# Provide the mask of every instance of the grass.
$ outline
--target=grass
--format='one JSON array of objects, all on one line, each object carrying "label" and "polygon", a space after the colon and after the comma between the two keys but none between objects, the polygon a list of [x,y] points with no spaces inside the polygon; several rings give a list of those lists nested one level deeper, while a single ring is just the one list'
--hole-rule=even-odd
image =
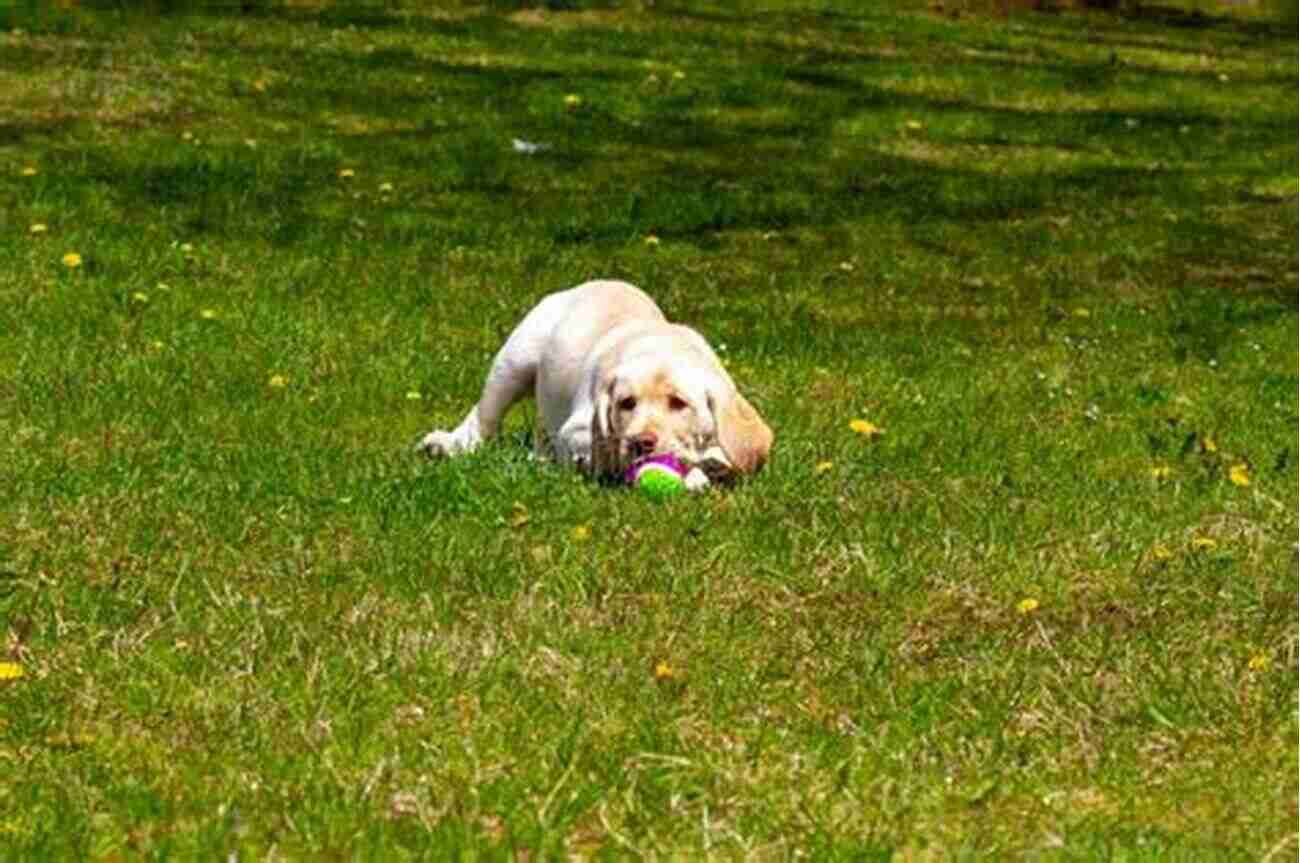
[{"label": "grass", "polygon": [[[1294,29],[1257,12],[962,15],[910,3],[681,3],[251,3],[217,12],[164,2],[0,6],[0,678],[0,857],[8,859],[266,858],[709,859],[1283,859],[1297,852],[1297,173]],[[420,433],[460,418],[500,340],[538,296],[598,275],[631,279],[707,334],[779,436],[771,468],[737,491],[660,506],[526,459],[530,413],[518,411],[503,442],[458,462],[428,464],[408,452]],[[512,138],[546,145],[533,156],[513,152]]]}]

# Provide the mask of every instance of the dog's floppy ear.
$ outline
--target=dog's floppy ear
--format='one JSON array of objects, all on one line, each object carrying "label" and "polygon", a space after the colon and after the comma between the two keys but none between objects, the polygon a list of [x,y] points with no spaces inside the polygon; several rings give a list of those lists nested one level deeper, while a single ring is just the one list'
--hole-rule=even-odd
[{"label": "dog's floppy ear", "polygon": [[768,460],[774,437],[771,430],[751,404],[731,386],[720,392],[710,392],[708,398],[709,406],[714,418],[720,445],[734,468],[741,473],[753,473],[759,470]]},{"label": "dog's floppy ear", "polygon": [[614,473],[618,468],[618,442],[615,432],[613,410],[613,394],[618,379],[611,373],[597,381],[591,424],[591,470],[593,475],[598,476]]}]

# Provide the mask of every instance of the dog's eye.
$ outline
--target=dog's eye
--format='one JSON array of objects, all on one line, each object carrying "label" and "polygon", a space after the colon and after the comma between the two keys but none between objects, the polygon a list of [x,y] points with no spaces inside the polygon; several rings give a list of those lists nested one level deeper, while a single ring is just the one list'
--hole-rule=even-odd
[{"label": "dog's eye", "polygon": [[630,411],[635,409],[637,401],[634,397],[625,397],[618,402],[617,405],[618,409],[622,411]]},{"label": "dog's eye", "polygon": [[671,411],[680,411],[686,409],[689,403],[677,396],[671,396],[668,401],[668,406]]}]

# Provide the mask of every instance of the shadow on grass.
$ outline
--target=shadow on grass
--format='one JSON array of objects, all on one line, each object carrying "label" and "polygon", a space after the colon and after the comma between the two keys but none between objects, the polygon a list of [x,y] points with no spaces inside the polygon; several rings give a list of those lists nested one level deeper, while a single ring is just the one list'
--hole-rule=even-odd
[{"label": "shadow on grass", "polygon": [[21,144],[33,138],[44,137],[52,137],[69,130],[77,121],[75,117],[63,116],[41,121],[12,121],[0,119],[0,146],[5,146]]},{"label": "shadow on grass", "polygon": [[[261,63],[298,71],[291,92],[248,96],[247,105],[268,117],[350,111],[377,127],[338,138],[332,156],[289,150],[256,164],[248,158],[183,152],[124,156],[95,151],[85,158],[84,175],[112,191],[129,209],[169,207],[181,212],[191,230],[223,232],[248,224],[279,245],[293,244],[312,231],[337,228],[313,201],[342,158],[402,166],[422,177],[404,213],[450,245],[498,241],[524,228],[556,244],[621,243],[646,234],[707,245],[726,231],[783,231],[865,220],[891,221],[917,231],[942,222],[979,226],[1055,211],[1121,208],[1158,196],[1194,213],[1215,203],[1220,192],[1182,168],[1134,167],[1144,151],[1198,157],[1201,151],[1249,151],[1272,145],[1294,125],[1294,115],[1258,110],[1231,123],[1209,112],[1182,110],[1033,110],[986,103],[955,90],[949,96],[911,93],[847,73],[835,40],[867,42],[868,26],[890,32],[884,19],[827,12],[738,14],[657,8],[651,16],[680,16],[713,24],[753,23],[767,29],[819,28],[825,43],[793,57],[785,44],[731,33],[626,34],[604,25],[557,33],[517,26],[498,16],[476,14],[444,21],[363,4],[304,10],[253,1],[244,12],[178,3],[162,7],[213,17],[235,16],[455,36],[510,48],[513,57],[569,57],[600,44],[615,54],[635,48],[650,57],[674,40],[725,40],[742,61],[701,85],[680,88],[637,112],[616,101],[617,87],[639,87],[644,70],[615,64],[563,72],[534,63],[514,66],[459,63],[399,46],[348,54],[293,48],[259,48],[213,39],[203,49],[221,59]],[[1039,89],[1106,90],[1116,83],[1110,66],[1055,57],[1027,64],[997,57],[953,58],[944,47],[917,49],[903,61],[885,52],[850,55],[853,63],[880,65],[881,74],[939,72],[954,81],[1022,76]],[[979,121],[972,132],[938,130],[921,143],[940,154],[930,159],[899,154],[878,117],[892,114],[948,119],[954,130],[968,117]],[[1179,228],[1175,244],[1195,257],[1245,253],[1254,241],[1243,230],[1193,219]],[[1135,154],[1113,165],[1006,171],[1025,152],[1057,151],[1104,161],[1116,143]],[[498,217],[469,232],[440,219],[434,197],[451,193]],[[536,103],[576,85],[615,95],[575,112],[539,111]],[[1123,87],[1201,77],[1201,73],[1128,69]],[[546,141],[552,149],[526,160],[508,149],[511,135]],[[861,118],[874,136],[857,141],[841,125]],[[794,112],[764,114],[793,100]]]},{"label": "shadow on grass", "polygon": [[1208,31],[1237,34],[1255,39],[1283,39],[1295,37],[1295,19],[1287,20],[1285,15],[1247,18],[1228,15],[1210,15],[1199,9],[1186,9],[1173,6],[1143,2],[1119,5],[1109,14],[1124,21],[1150,26],[1200,32]]},{"label": "shadow on grass", "polygon": [[[1256,39],[1277,40],[1295,37],[1295,22],[1283,15],[1248,17],[1229,15],[1210,15],[1200,10],[1142,2],[1118,4],[1112,9],[1087,13],[1063,13],[1054,11],[1026,12],[1015,16],[1014,24],[1022,27],[1059,26],[1067,28],[1077,36],[1081,30],[1119,35],[1132,32],[1136,27],[1146,31],[1162,29],[1191,33],[1233,34]],[[691,19],[715,25],[730,26],[745,24],[788,30],[797,27],[817,26],[845,36],[864,33],[861,21],[872,16],[870,12],[851,14],[834,10],[776,11],[769,12],[737,11],[733,14],[714,10],[703,11],[670,4],[660,4],[657,10],[662,14]],[[936,27],[946,23],[936,16]]]}]

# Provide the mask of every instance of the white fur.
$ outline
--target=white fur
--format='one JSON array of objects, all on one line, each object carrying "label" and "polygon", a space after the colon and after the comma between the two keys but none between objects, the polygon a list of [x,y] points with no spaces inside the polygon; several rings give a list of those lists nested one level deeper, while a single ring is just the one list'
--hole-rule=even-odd
[{"label": "white fur", "polygon": [[592,473],[613,474],[624,468],[651,436],[657,440],[654,452],[670,452],[693,469],[687,483],[694,490],[708,486],[708,478],[696,465],[707,461],[711,476],[730,470],[755,471],[766,459],[772,438],[770,430],[742,397],[703,336],[688,327],[669,323],[651,297],[626,282],[598,280],[544,297],[522,320],[493,359],[478,402],[453,431],[432,430],[417,446],[431,456],[453,456],[472,451],[497,433],[508,409],[530,393],[536,397],[541,424],[538,451]]}]

